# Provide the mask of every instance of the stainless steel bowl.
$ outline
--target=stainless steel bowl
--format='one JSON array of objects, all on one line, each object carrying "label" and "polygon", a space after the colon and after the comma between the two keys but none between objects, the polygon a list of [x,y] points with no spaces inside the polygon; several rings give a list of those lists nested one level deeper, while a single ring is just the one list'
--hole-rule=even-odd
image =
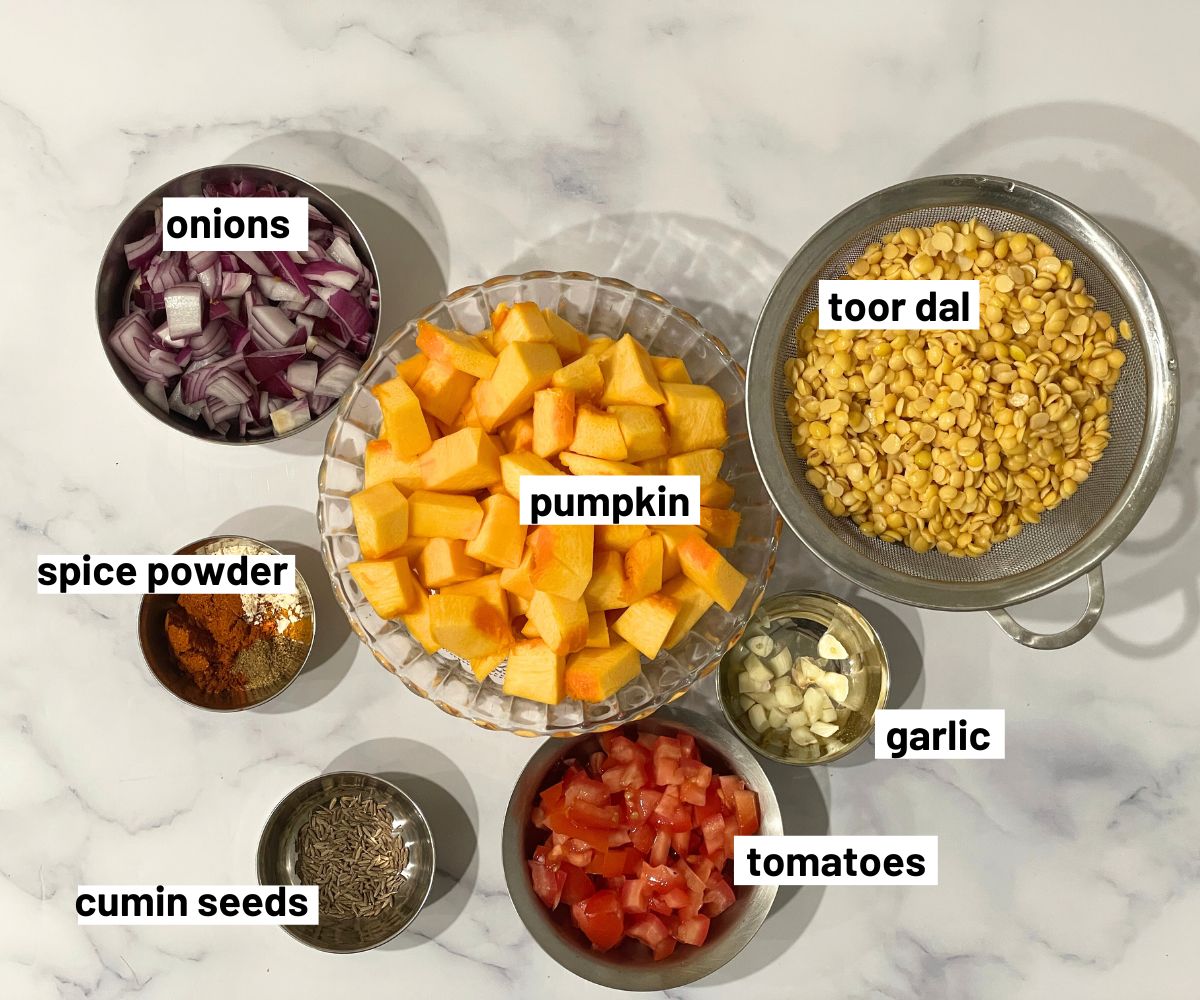
[{"label": "stainless steel bowl", "polygon": [[[293,671],[276,685],[255,692],[237,691],[214,694],[203,691],[177,663],[166,637],[165,618],[177,595],[163,593],[143,596],[140,607],[138,625],[139,643],[146,663],[157,680],[176,697],[196,707],[219,712],[243,710],[264,704],[283,692],[302,671],[312,651],[316,633],[315,605],[306,582],[297,567],[296,572],[297,595],[307,609],[310,626],[305,654]],[[264,542],[244,536],[220,535],[201,539],[179,549],[174,555],[194,555],[202,548],[215,542],[232,542],[255,548],[259,554],[279,554],[278,550]]]},{"label": "stainless steel bowl", "polygon": [[[532,826],[530,816],[538,793],[554,781],[566,758],[585,758],[600,747],[598,736],[590,734],[568,739],[549,740],[540,747],[523,770],[510,799],[503,827],[502,856],[508,889],[517,913],[539,946],[564,968],[593,983],[616,989],[641,992],[673,989],[703,978],[727,964],[752,940],[767,916],[776,895],[776,885],[736,886],[737,902],[724,913],[713,919],[706,944],[698,948],[680,947],[669,958],[655,963],[642,944],[628,939],[610,953],[595,952],[562,911],[551,914],[533,891],[528,865],[534,846],[546,835]],[[762,835],[783,835],[782,819],[774,791],[756,758],[723,725],[672,705],[632,725],[640,731],[670,735],[681,731],[694,737],[704,760],[719,772],[737,774],[758,794]]]},{"label": "stainless steel bowl", "polygon": [[[374,258],[362,232],[345,210],[325,192],[300,177],[271,167],[249,164],[220,164],[189,171],[161,185],[141,199],[122,221],[108,243],[98,270],[95,295],[97,324],[102,347],[116,376],[138,405],[157,420],[193,437],[231,445],[253,444],[279,440],[301,432],[312,423],[320,421],[337,408],[333,405],[313,420],[282,435],[241,439],[229,439],[211,432],[203,422],[190,420],[174,412],[164,412],[146,398],[143,387],[110,347],[108,337],[115,324],[124,314],[133,276],[125,258],[124,246],[146,235],[154,226],[154,212],[164,197],[199,197],[206,182],[218,183],[247,178],[259,183],[270,183],[306,198],[336,225],[346,230],[357,256],[372,272],[381,298],[382,289]],[[382,306],[376,312],[371,338],[372,350],[378,336]]]},{"label": "stainless steel bowl", "polygon": [[297,834],[315,809],[344,794],[366,795],[387,806],[396,820],[394,828],[403,839],[408,851],[404,888],[381,914],[361,920],[322,921],[316,925],[281,925],[291,936],[320,951],[345,954],[367,951],[384,943],[405,930],[421,911],[431,892],[436,865],[433,835],[422,811],[403,790],[378,776],[357,772],[336,772],[318,776],[298,786],[275,806],[261,833],[257,855],[257,875],[260,885],[302,884],[295,874]]},{"label": "stainless steel bowl", "polygon": [[876,711],[885,707],[890,687],[889,665],[883,644],[867,619],[852,606],[829,594],[813,591],[798,591],[776,595],[764,602],[755,616],[771,624],[798,621],[802,632],[804,622],[814,623],[819,631],[812,638],[814,647],[821,633],[833,627],[836,635],[851,655],[845,672],[850,678],[852,700],[861,705],[854,709],[838,735],[837,743],[829,750],[824,743],[801,747],[787,739],[765,740],[750,727],[745,713],[741,710],[734,661],[735,650],[725,653],[717,672],[718,697],[727,721],[741,740],[759,754],[777,763],[806,766],[829,763],[849,754],[865,741],[874,728]]}]

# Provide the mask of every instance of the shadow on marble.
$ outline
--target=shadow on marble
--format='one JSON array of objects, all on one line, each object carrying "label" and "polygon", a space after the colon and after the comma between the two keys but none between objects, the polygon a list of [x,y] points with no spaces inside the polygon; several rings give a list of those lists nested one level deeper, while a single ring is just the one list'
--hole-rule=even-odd
[{"label": "shadow on marble", "polygon": [[[1090,212],[1128,248],[1151,282],[1165,312],[1180,362],[1181,390],[1180,422],[1173,459],[1159,493],[1140,526],[1104,562],[1108,605],[1094,634],[1101,643],[1120,655],[1149,660],[1182,650],[1200,627],[1200,565],[1193,556],[1200,539],[1196,477],[1200,462],[1200,393],[1195,381],[1200,365],[1200,255],[1167,231],[1200,220],[1200,143],[1173,125],[1133,109],[1096,102],[1056,102],[1020,108],[983,120],[949,139],[918,164],[912,175],[979,170],[1015,176],[1060,194]],[[1019,617],[1037,626],[1061,627],[1077,617],[1087,598],[1080,582],[1021,608]],[[1141,633],[1136,612],[1152,604],[1160,607],[1168,628],[1158,624],[1149,642]]]},{"label": "shadow on marble", "polygon": [[270,506],[245,510],[212,529],[214,534],[241,534],[264,541],[284,553],[295,555],[297,568],[307,583],[312,595],[317,626],[313,650],[302,672],[286,690],[270,701],[250,711],[266,714],[279,714],[301,710],[316,703],[333,691],[347,674],[359,647],[343,611],[335,599],[319,551],[315,515],[310,511],[284,506]]},{"label": "shadow on marble", "polygon": [[[267,163],[298,174],[319,187],[340,203],[362,230],[376,260],[382,305],[380,342],[424,308],[445,296],[448,246],[444,225],[429,193],[412,172],[388,152],[367,141],[335,132],[310,130],[267,136],[229,154],[228,161]],[[322,455],[330,424],[326,420],[313,428],[267,446],[291,454]]]},{"label": "shadow on marble", "polygon": [[386,737],[367,741],[345,751],[330,762],[325,771],[356,770],[375,774],[395,784],[407,793],[424,813],[433,834],[437,866],[429,900],[409,929],[383,946],[382,950],[404,951],[417,947],[445,932],[457,919],[473,892],[477,876],[478,808],[469,783],[462,771],[444,754],[427,744],[396,737]]},{"label": "shadow on marble", "polygon": [[[791,948],[815,917],[825,891],[824,886],[781,886],[764,925],[746,948],[726,966],[700,982],[697,987],[730,985],[778,960]],[[788,766],[759,758],[777,796],[782,816],[784,834],[790,836],[822,836],[830,833],[829,780],[823,769]]]}]

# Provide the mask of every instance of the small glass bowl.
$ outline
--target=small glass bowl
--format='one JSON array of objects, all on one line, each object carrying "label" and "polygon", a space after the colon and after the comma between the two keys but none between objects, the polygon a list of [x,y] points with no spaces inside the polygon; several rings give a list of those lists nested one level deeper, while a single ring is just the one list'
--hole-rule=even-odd
[{"label": "small glass bowl", "polygon": [[850,679],[851,697],[859,702],[837,735],[837,741],[830,750],[824,743],[801,746],[785,738],[767,741],[751,727],[740,704],[733,648],[723,656],[717,675],[718,698],[729,725],[744,743],[760,755],[779,763],[804,766],[829,763],[849,754],[865,741],[873,729],[876,711],[886,705],[889,689],[889,670],[886,652],[875,630],[863,615],[850,605],[829,594],[813,591],[798,591],[776,595],[764,602],[757,615],[767,626],[784,627],[798,632],[811,641],[814,657],[817,642],[824,632],[831,629],[850,655],[843,671]]},{"label": "small glass bowl", "polygon": [[[318,517],[322,554],[335,594],[355,632],[381,664],[413,691],[448,713],[486,728],[530,736],[571,736],[610,728],[641,718],[685,693],[697,680],[711,673],[757,607],[774,564],[782,523],[763,487],[749,444],[745,414],[745,377],[743,368],[695,318],[656,295],[619,280],[577,272],[536,271],[516,276],[503,276],[456,291],[405,326],[386,341],[343,398],[329,434],[319,476]],[[466,665],[445,650],[429,655],[400,622],[381,619],[368,604],[346,567],[362,557],[348,498],[363,487],[365,445],[378,435],[381,417],[370,388],[395,376],[395,365],[414,354],[418,319],[474,333],[487,328],[494,306],[526,299],[555,310],[589,336],[619,336],[626,331],[655,354],[682,357],[694,381],[712,386],[728,406],[729,435],[722,475],[736,489],[733,507],[743,515],[738,540],[724,555],[749,581],[731,613],[714,605],[678,645],[643,663],[642,674],[600,705],[568,701],[552,706],[503,695],[498,671],[479,685]]]}]

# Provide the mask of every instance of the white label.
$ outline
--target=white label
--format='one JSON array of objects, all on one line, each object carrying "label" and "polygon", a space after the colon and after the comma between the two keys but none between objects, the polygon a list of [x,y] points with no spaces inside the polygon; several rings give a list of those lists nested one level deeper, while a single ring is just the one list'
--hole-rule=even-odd
[{"label": "white label", "polygon": [[1005,759],[1005,713],[1003,709],[911,709],[907,710],[877,710],[875,722],[875,759]]},{"label": "white label", "polygon": [[161,593],[178,594],[291,594],[296,592],[295,556],[279,554],[250,555],[164,556],[134,555],[95,556],[83,555],[38,556],[37,589],[38,594],[73,595],[126,594],[137,595]]},{"label": "white label", "polygon": [[938,885],[938,836],[737,836],[734,842],[734,885],[772,884],[777,885]]},{"label": "white label", "polygon": [[839,329],[854,330],[978,330],[981,324],[979,280],[900,281],[894,280],[823,280],[819,280],[819,328],[827,330]]},{"label": "white label", "polygon": [[317,886],[292,885],[228,885],[222,886],[200,885],[79,885],[75,905],[78,924],[146,925],[151,924],[195,925],[206,924],[274,924],[315,925],[319,923]]},{"label": "white label", "polygon": [[308,199],[304,197],[164,197],[162,207],[163,251],[225,251],[248,250],[300,251],[308,249]]},{"label": "white label", "polygon": [[560,476],[522,475],[519,481],[519,517],[521,525],[617,525],[622,523],[640,525],[692,525],[700,523],[700,480],[698,475]]}]

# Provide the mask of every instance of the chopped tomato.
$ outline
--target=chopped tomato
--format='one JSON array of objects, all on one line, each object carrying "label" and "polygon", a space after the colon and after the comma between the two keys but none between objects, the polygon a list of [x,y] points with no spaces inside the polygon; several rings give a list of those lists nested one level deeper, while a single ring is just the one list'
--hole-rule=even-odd
[{"label": "chopped tomato", "polygon": [[549,831],[534,849],[528,866],[535,894],[551,911],[565,903],[578,927],[598,951],[614,949],[626,936],[642,942],[658,961],[672,954],[677,944],[698,946],[707,940],[711,920],[734,905],[737,895],[726,874],[735,836],[757,832],[760,822],[756,795],[736,776],[718,775],[702,761],[695,740],[687,736],[656,736],[626,728],[601,735],[599,752],[568,762],[561,780],[542,791],[529,816],[534,827]]},{"label": "chopped tomato", "polygon": [[710,918],[702,914],[698,914],[680,922],[674,933],[674,937],[681,943],[696,946],[702,945],[705,941],[709,932]]},{"label": "chopped tomato", "polygon": [[662,942],[671,938],[670,930],[665,922],[657,914],[647,913],[629,921],[625,932],[630,936],[641,941],[653,950]]},{"label": "chopped tomato", "polygon": [[624,936],[624,919],[619,897],[612,890],[604,889],[577,903],[572,908],[572,915],[576,924],[588,938],[595,950],[606,951],[618,945]]},{"label": "chopped tomato", "polygon": [[735,808],[739,835],[753,835],[759,830],[759,819],[756,794],[752,791],[746,790],[734,791]]},{"label": "chopped tomato", "polygon": [[580,869],[569,865],[563,865],[562,869],[565,879],[561,895],[562,902],[570,906],[592,895],[596,890],[594,884],[587,874]]},{"label": "chopped tomato", "polygon": [[539,861],[531,860],[529,864],[534,891],[545,905],[552,910],[559,904],[567,878],[566,873],[558,869],[551,868]]}]

